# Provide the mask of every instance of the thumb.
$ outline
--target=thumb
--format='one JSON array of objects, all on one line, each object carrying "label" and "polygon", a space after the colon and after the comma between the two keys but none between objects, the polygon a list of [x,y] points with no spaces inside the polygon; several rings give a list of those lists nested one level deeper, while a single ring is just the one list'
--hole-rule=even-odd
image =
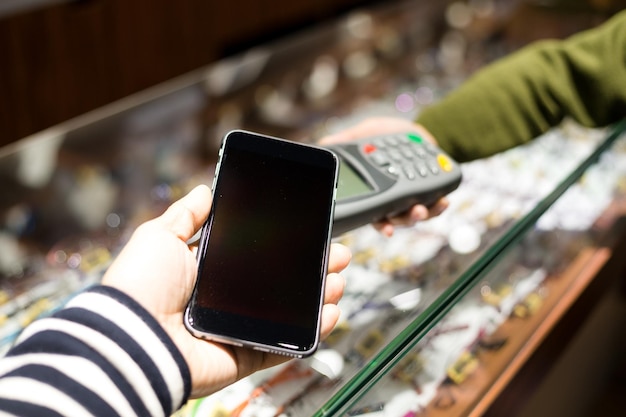
[{"label": "thumb", "polygon": [[191,238],[207,219],[211,207],[212,199],[210,188],[205,185],[199,185],[182,198],[174,203],[159,217],[154,220],[162,226],[173,233],[181,240],[186,241]]}]

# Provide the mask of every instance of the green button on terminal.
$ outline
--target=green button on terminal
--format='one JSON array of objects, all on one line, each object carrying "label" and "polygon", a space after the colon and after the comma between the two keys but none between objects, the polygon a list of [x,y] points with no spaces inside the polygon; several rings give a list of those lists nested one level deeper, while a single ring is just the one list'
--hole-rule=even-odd
[{"label": "green button on terminal", "polygon": [[423,138],[417,134],[415,133],[408,133],[407,136],[411,141],[418,143],[423,143]]}]

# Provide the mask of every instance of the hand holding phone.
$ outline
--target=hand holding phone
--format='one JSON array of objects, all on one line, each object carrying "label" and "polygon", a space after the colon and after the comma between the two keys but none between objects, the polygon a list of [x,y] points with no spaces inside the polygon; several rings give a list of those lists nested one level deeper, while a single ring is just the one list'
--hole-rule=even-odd
[{"label": "hand holding phone", "polygon": [[202,230],[198,252],[198,274],[197,283],[185,314],[185,325],[196,337],[296,357],[311,355],[318,345],[324,281],[326,275],[337,181],[338,163],[336,156],[330,150],[243,131],[232,131],[224,139],[213,185],[213,204],[208,219]]}]

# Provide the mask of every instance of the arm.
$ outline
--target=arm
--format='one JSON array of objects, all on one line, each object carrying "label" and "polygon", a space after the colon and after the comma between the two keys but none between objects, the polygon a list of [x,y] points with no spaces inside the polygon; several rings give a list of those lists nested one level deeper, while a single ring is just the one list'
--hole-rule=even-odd
[{"label": "arm", "polygon": [[189,395],[191,384],[189,369],[175,345],[152,316],[128,295],[109,287],[98,286],[76,297],[63,309],[51,317],[36,321],[23,332],[16,344],[0,362],[0,410],[20,415],[72,415],[167,416],[172,414]]},{"label": "arm", "polygon": [[577,34],[564,41],[543,41],[535,43],[480,70],[460,87],[420,114],[417,121],[433,134],[440,146],[460,161],[464,161],[488,156],[524,143],[540,135],[569,116],[581,124],[590,127],[605,126],[626,116],[626,12],[621,12],[600,27]]},{"label": "arm", "polygon": [[[370,136],[402,132],[415,132],[428,140],[437,143],[454,158],[462,162],[489,156],[527,142],[556,125],[567,115],[586,126],[605,126],[626,116],[626,10],[598,28],[581,33],[563,41],[544,41],[533,44],[480,70],[457,89],[433,105],[423,110],[415,122],[395,117],[377,117],[367,119],[349,128],[322,139],[322,143],[342,142]],[[376,225],[385,235],[392,235],[395,225],[410,225],[438,214],[448,206],[445,198],[435,207],[414,206],[407,214]]]}]

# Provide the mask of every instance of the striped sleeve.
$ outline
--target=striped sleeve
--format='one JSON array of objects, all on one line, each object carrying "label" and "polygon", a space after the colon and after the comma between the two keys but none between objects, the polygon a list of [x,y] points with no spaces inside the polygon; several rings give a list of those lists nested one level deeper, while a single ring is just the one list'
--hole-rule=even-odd
[{"label": "striped sleeve", "polygon": [[14,346],[0,362],[0,415],[31,416],[169,416],[182,405],[189,395],[191,382],[189,370],[182,356],[170,338],[151,315],[127,295],[110,287],[97,286],[73,298],[62,310],[50,317],[38,320],[25,329]]}]

